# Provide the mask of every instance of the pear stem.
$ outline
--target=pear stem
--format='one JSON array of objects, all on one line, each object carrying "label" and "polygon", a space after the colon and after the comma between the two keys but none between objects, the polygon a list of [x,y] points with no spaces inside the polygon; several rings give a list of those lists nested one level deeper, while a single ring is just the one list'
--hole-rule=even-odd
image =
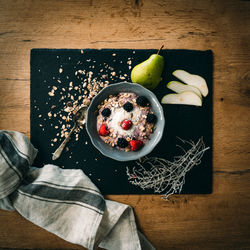
[{"label": "pear stem", "polygon": [[159,54],[163,48],[164,46],[163,44],[158,51],[157,54],[158,56]]}]

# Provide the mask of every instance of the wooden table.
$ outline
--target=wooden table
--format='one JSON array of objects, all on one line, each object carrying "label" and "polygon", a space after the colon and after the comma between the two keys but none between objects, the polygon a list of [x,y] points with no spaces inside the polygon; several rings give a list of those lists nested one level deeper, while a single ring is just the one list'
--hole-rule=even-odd
[{"label": "wooden table", "polygon": [[[213,195],[177,195],[172,197],[170,202],[163,201],[158,195],[113,195],[106,198],[132,205],[134,209],[139,228],[158,249],[250,249],[250,159],[249,155],[250,145],[250,117],[249,112],[250,98],[250,1],[242,1],[206,0],[202,1],[168,0],[123,0],[112,1],[56,0],[36,0],[0,0],[0,129],[16,130],[30,136],[29,99],[30,75],[29,58],[30,48],[157,48],[163,43],[168,49],[212,49],[214,53],[214,115],[214,136],[213,161],[214,171]],[[84,249],[64,241],[27,221],[15,212],[0,211],[0,248],[59,249]]]}]

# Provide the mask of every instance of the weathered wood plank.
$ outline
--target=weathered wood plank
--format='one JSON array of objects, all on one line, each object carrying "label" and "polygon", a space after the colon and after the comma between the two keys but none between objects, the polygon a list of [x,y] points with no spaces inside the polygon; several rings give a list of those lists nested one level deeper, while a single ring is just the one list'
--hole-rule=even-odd
[{"label": "weathered wood plank", "polygon": [[[250,1],[225,1],[171,0],[167,1],[133,0],[104,1],[56,0],[52,2],[48,0],[39,1],[25,0],[0,0],[0,129],[18,130],[29,136],[29,54],[31,48],[155,48],[164,43],[168,49],[212,49],[214,53],[214,140],[213,157],[214,172],[213,195],[184,195],[172,197],[171,202],[166,202],[153,195],[140,195],[107,196],[110,199],[129,204],[134,208],[139,227],[158,249],[250,249],[249,229],[250,225],[250,195],[249,184],[250,178],[249,155],[250,124],[249,120],[250,92]],[[0,211],[0,248],[17,249],[23,248],[34,249],[84,249],[68,243],[28,222],[16,213]]]}]

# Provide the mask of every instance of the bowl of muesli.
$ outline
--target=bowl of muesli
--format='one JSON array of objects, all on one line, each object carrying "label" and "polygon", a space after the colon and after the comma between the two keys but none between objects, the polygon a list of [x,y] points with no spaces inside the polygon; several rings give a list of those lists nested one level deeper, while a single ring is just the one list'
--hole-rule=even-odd
[{"label": "bowl of muesli", "polygon": [[128,161],[138,159],[150,153],[161,139],[163,134],[165,123],[164,115],[162,107],[157,98],[152,92],[140,85],[135,83],[122,82],[120,83],[112,84],[103,89],[92,101],[88,109],[87,116],[86,129],[94,146],[104,155],[113,159],[120,161]]}]

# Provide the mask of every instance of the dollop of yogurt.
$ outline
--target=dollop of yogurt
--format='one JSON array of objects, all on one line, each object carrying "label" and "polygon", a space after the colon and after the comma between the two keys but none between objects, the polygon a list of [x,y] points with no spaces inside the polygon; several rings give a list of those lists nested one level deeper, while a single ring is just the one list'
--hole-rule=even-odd
[{"label": "dollop of yogurt", "polygon": [[[113,129],[116,134],[116,132],[119,134],[123,136],[132,136],[136,127],[134,124],[139,121],[140,113],[140,109],[137,107],[134,108],[133,111],[129,112],[125,111],[123,108],[119,107],[118,108],[114,108],[111,118],[109,120],[109,126]],[[126,119],[131,120],[133,124],[131,128],[128,130],[126,130],[122,129],[121,125],[120,125],[123,120],[125,120]]]}]

